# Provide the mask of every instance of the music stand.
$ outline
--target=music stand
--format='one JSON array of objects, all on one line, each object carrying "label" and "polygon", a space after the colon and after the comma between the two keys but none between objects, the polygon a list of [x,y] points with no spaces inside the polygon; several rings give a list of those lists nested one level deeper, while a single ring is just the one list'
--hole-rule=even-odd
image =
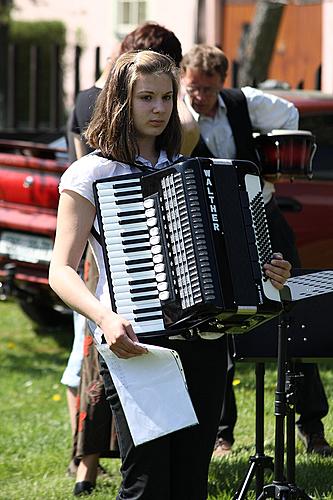
[{"label": "music stand", "polygon": [[[263,486],[263,478],[264,468],[271,468],[271,459],[264,454],[263,445],[263,379],[264,371],[261,367],[261,379],[257,374],[260,363],[256,363],[256,393],[259,389],[259,395],[256,394],[256,455],[250,458],[250,464],[246,475],[232,500],[241,500],[245,497],[252,478],[256,473],[256,492],[257,500],[270,498],[280,500],[312,500],[303,489],[298,487],[295,480],[295,411],[294,406],[295,390],[295,375],[292,371],[292,365],[288,356],[288,342],[287,331],[289,324],[289,314],[294,304],[297,300],[309,298],[314,296],[333,292],[333,271],[323,271],[289,279],[285,288],[289,290],[290,296],[282,299],[282,310],[279,318],[278,331],[277,362],[277,383],[275,397],[275,441],[274,464],[274,478],[272,483]],[[285,427],[286,416],[286,431],[287,459],[286,476],[284,475]],[[261,422],[257,421],[261,418]]]}]

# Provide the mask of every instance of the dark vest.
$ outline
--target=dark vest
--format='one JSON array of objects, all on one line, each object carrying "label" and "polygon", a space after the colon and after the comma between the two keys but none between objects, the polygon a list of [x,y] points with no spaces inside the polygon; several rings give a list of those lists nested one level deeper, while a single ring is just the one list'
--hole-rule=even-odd
[{"label": "dark vest", "polygon": [[[239,89],[223,89],[220,94],[226,106],[228,120],[231,127],[236,147],[236,159],[249,160],[257,163],[258,161],[254,146],[252,134],[253,131],[248,109],[246,98],[242,91]],[[201,136],[200,137],[199,142],[192,152],[191,156],[214,157]]]}]

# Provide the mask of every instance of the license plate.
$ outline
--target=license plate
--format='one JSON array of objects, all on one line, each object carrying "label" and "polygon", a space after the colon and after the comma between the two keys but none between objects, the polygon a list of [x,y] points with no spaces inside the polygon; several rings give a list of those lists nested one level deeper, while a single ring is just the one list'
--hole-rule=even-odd
[{"label": "license plate", "polygon": [[13,260],[32,263],[49,263],[51,258],[53,242],[50,238],[7,231],[3,231],[0,235],[0,255],[2,255]]}]

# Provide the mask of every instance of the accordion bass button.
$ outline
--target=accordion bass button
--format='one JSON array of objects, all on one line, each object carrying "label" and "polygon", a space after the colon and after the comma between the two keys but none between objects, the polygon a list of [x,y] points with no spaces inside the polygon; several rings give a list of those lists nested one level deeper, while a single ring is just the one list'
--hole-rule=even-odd
[{"label": "accordion bass button", "polygon": [[150,228],[149,233],[151,237],[158,236],[160,232],[158,226],[155,226]]},{"label": "accordion bass button", "polygon": [[145,214],[147,218],[155,217],[156,213],[156,212],[155,208],[150,208],[145,210]]},{"label": "accordion bass button", "polygon": [[160,254],[153,255],[153,262],[154,264],[158,264],[163,262],[163,256],[160,252]]},{"label": "accordion bass button", "polygon": [[158,273],[164,272],[165,268],[165,265],[163,263],[159,263],[154,266],[154,270],[157,274]]},{"label": "accordion bass button", "polygon": [[169,299],[170,295],[168,291],[164,291],[160,293],[159,294],[159,298],[161,301],[165,301]]},{"label": "accordion bass button", "polygon": [[156,274],[156,280],[158,283],[162,282],[166,282],[167,278],[166,273],[160,273]]},{"label": "accordion bass button", "polygon": [[160,243],[160,236],[156,235],[158,236],[152,236],[150,239],[150,243],[152,246],[157,245]]},{"label": "accordion bass button", "polygon": [[161,245],[155,245],[151,247],[151,251],[153,255],[160,254],[161,254],[162,250],[162,249]]},{"label": "accordion bass button", "polygon": [[148,227],[152,227],[157,225],[157,219],[156,217],[152,217],[148,219],[147,218],[147,223]]},{"label": "accordion bass button", "polygon": [[154,200],[152,198],[148,198],[144,200],[143,204],[145,209],[153,208],[155,204]]},{"label": "accordion bass button", "polygon": [[168,288],[168,283],[166,282],[160,282],[162,283],[158,283],[157,286],[158,291],[161,292],[166,291]]}]

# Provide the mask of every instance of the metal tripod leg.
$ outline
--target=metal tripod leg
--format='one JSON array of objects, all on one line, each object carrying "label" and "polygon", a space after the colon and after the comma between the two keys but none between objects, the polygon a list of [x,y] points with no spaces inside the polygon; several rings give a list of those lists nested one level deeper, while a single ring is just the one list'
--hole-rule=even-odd
[{"label": "metal tripod leg", "polygon": [[[287,334],[288,318],[285,309],[280,318],[278,333],[278,363],[277,384],[275,396],[275,443],[274,466],[274,479],[272,484],[266,485],[257,500],[272,498],[278,500],[290,499],[295,500],[312,500],[303,490],[297,487],[295,483],[295,418],[293,406],[287,404],[286,376],[287,356]],[[284,441],[285,419],[287,415],[287,478],[284,478]]]},{"label": "metal tripod leg", "polygon": [[273,470],[273,463],[272,458],[265,455],[264,452],[264,381],[265,367],[264,363],[256,363],[255,373],[256,373],[256,450],[256,455],[249,457],[249,466],[242,482],[235,494],[232,500],[240,500],[246,498],[246,494],[255,475],[256,477],[256,494],[259,495],[263,488],[264,482],[264,470],[267,469]]}]

